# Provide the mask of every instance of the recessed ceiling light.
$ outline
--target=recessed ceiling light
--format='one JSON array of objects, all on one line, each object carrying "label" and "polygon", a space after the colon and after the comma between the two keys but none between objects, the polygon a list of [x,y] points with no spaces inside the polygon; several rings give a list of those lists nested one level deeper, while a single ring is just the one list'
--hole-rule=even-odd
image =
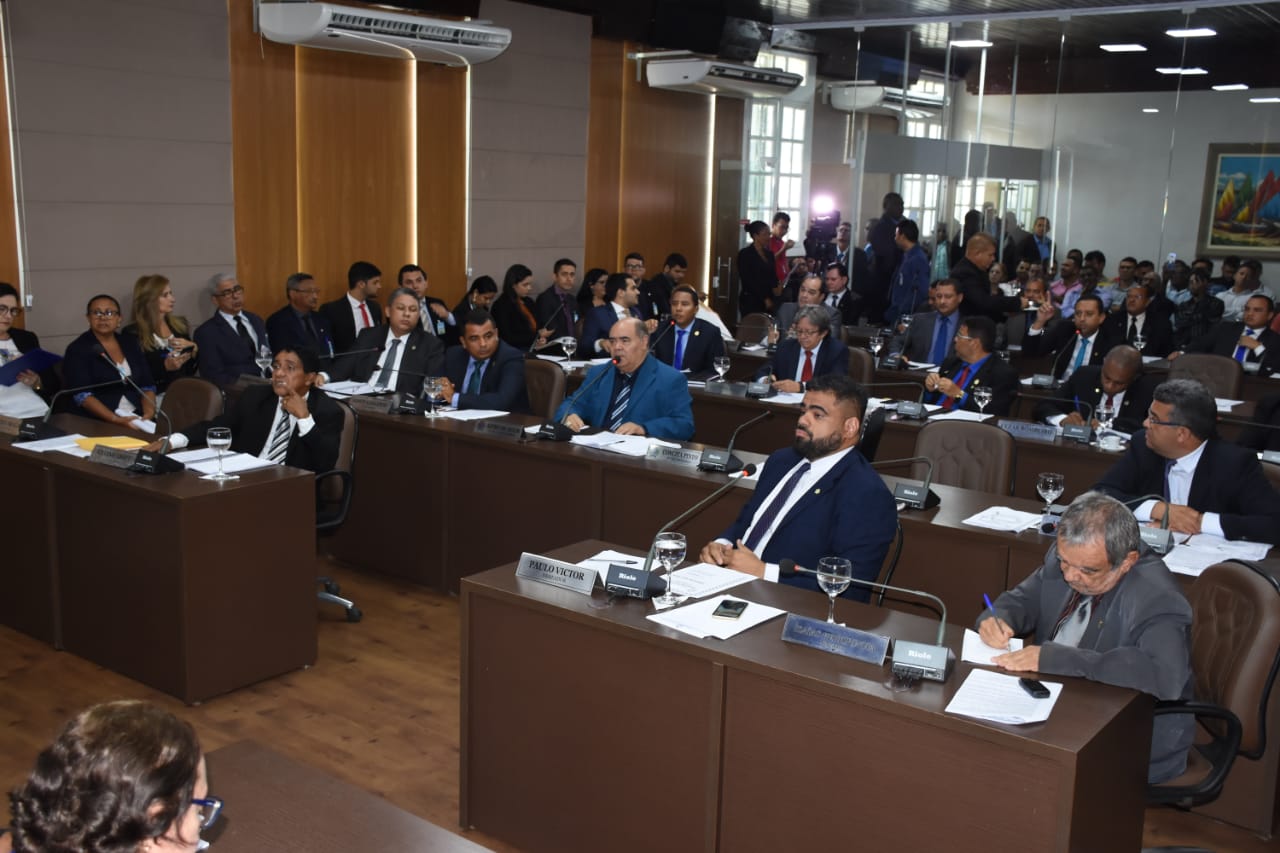
[{"label": "recessed ceiling light", "polygon": [[1190,38],[1211,37],[1217,35],[1216,31],[1210,28],[1204,27],[1198,28],[1188,28],[1184,29],[1178,28],[1166,30],[1166,34],[1171,37],[1178,38]]},{"label": "recessed ceiling light", "polygon": [[1206,75],[1210,72],[1200,67],[1191,67],[1187,68],[1177,67],[1157,67],[1157,72],[1166,75],[1172,75],[1193,76]]},{"label": "recessed ceiling light", "polygon": [[1119,44],[1104,44],[1100,45],[1101,49],[1107,52],[1114,53],[1145,52],[1148,49],[1143,45],[1135,43],[1123,43]]},{"label": "recessed ceiling light", "polygon": [[1276,97],[1255,97],[1249,99],[1251,103],[1280,103],[1280,97]]},{"label": "recessed ceiling light", "polygon": [[954,40],[950,42],[950,46],[954,48],[985,48],[992,47],[994,43],[981,39],[963,39],[961,40]]},{"label": "recessed ceiling light", "polygon": [[1156,108],[1152,108],[1148,107],[1149,108],[1143,108],[1142,111],[1144,113],[1158,113],[1160,109]]},{"label": "recessed ceiling light", "polygon": [[1221,84],[1212,86],[1212,89],[1216,91],[1239,91],[1248,90],[1249,86],[1247,84],[1237,83],[1235,84]]}]

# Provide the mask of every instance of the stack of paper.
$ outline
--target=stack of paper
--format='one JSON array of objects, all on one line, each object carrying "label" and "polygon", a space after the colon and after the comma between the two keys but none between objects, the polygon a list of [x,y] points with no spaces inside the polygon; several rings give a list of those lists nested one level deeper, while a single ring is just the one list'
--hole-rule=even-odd
[{"label": "stack of paper", "polygon": [[[217,452],[207,448],[171,453],[171,458],[181,462],[194,471],[204,474],[210,474],[218,471]],[[260,468],[271,467],[274,463],[253,455],[235,452],[224,452],[222,456],[222,470],[226,473],[236,473]]]},{"label": "stack of paper", "polygon": [[922,370],[929,371],[936,370],[939,365],[927,362],[914,362],[907,358],[906,363],[909,368],[913,370]]},{"label": "stack of paper", "polygon": [[980,422],[986,421],[994,417],[994,415],[987,415],[962,409],[953,409],[952,411],[935,414],[930,416],[929,421],[942,420],[954,420]]},{"label": "stack of paper", "polygon": [[570,440],[573,444],[600,449],[633,457],[644,457],[647,453],[650,445],[648,437],[642,436],[621,435],[606,431],[588,435],[575,435]]},{"label": "stack of paper", "polygon": [[793,405],[802,403],[804,398],[804,394],[800,392],[778,392],[773,396],[765,399],[766,402],[782,405]]},{"label": "stack of paper", "polygon": [[1046,721],[1063,689],[1061,683],[1041,682],[1050,690],[1050,697],[1043,699],[1033,698],[1018,685],[1018,676],[1000,674],[980,669],[973,669],[945,709],[949,713],[1000,723],[1016,725]]},{"label": "stack of paper", "polygon": [[1219,412],[1229,412],[1235,406],[1243,402],[1244,401],[1221,398],[1215,398],[1216,407]]},{"label": "stack of paper", "polygon": [[439,416],[455,420],[466,421],[505,416],[508,412],[496,410],[488,410],[471,409],[467,410],[451,410],[438,412]]},{"label": "stack of paper", "polygon": [[1041,516],[1035,513],[1019,511],[1005,507],[990,507],[964,520],[965,524],[994,530],[1010,532],[1019,532],[1034,527],[1040,522]]},{"label": "stack of paper", "polygon": [[322,390],[331,396],[340,397],[370,394],[375,393],[375,388],[367,382],[345,381],[329,382],[322,386]]},{"label": "stack of paper", "polygon": [[78,450],[77,441],[86,437],[80,434],[71,434],[63,436],[58,436],[41,440],[16,443],[10,445],[14,448],[40,453],[54,451],[61,451]]},{"label": "stack of paper", "polygon": [[677,595],[694,598],[700,598],[722,592],[755,579],[752,575],[712,564],[699,563],[674,572],[673,591]]},{"label": "stack of paper", "polygon": [[1269,544],[1241,541],[1233,541],[1209,534],[1196,534],[1181,544],[1176,545],[1164,558],[1165,563],[1171,571],[1192,576],[1198,576],[1209,566],[1232,559],[1259,560],[1265,557],[1270,548]]},{"label": "stack of paper", "polygon": [[[708,637],[726,640],[746,630],[783,614],[783,610],[756,603],[750,602],[740,617],[733,619],[721,619],[711,615],[721,602],[728,600],[740,600],[724,594],[661,613],[651,614],[647,618],[665,626],[691,635],[701,639]],[[677,593],[681,589],[677,579]]]},{"label": "stack of paper", "polygon": [[131,436],[97,436],[95,437],[83,437],[76,440],[75,444],[84,451],[91,452],[97,445],[115,449],[130,450],[146,446],[147,442]]},{"label": "stack of paper", "polygon": [[1017,651],[1023,648],[1024,640],[1017,638],[1010,639],[1008,648],[993,648],[982,641],[980,635],[971,629],[965,629],[962,650],[962,661],[987,666],[994,666],[992,659],[1007,652]]}]

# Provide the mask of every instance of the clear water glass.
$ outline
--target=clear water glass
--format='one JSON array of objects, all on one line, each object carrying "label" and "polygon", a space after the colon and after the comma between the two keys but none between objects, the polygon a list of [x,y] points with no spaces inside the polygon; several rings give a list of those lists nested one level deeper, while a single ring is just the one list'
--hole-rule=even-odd
[{"label": "clear water glass", "polygon": [[262,376],[269,377],[269,371],[272,361],[272,354],[268,345],[264,344],[259,347],[255,361],[255,363],[259,369]]},{"label": "clear water glass", "polygon": [[717,381],[724,382],[727,374],[730,368],[731,362],[729,357],[725,356],[717,356],[713,362],[713,366],[718,376]]},{"label": "clear water glass", "polygon": [[202,475],[202,479],[212,480],[221,482],[238,479],[238,475],[225,473],[223,469],[223,451],[229,449],[232,443],[232,433],[230,429],[225,427],[210,427],[206,434],[206,442],[208,447],[215,450],[217,455],[218,468],[215,473]]},{"label": "clear water glass", "polygon": [[851,585],[851,563],[848,559],[837,557],[825,557],[820,559],[818,567],[817,580],[819,586],[827,595],[829,599],[828,623],[834,624],[834,601]]},{"label": "clear water glass", "polygon": [[676,567],[684,560],[687,550],[686,538],[684,534],[667,532],[658,535],[654,542],[654,549],[657,559],[666,570],[666,591],[654,601],[659,607],[667,607],[678,603],[679,599],[674,593],[673,573]]},{"label": "clear water glass", "polygon": [[991,402],[993,395],[992,388],[985,386],[976,386],[971,392],[974,400],[979,408],[980,414],[985,414],[985,406]]},{"label": "clear water glass", "polygon": [[1050,514],[1053,503],[1065,492],[1065,477],[1062,473],[1047,472],[1038,474],[1036,486],[1037,492],[1046,501],[1045,514]]}]

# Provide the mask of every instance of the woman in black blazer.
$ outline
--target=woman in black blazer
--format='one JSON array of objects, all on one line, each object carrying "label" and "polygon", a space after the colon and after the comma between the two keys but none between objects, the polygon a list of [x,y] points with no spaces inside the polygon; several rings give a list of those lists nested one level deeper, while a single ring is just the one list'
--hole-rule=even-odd
[{"label": "woman in black blazer", "polygon": [[524,265],[516,264],[509,268],[506,274],[502,291],[493,303],[491,311],[501,340],[523,352],[531,350],[536,345],[544,345],[551,333],[550,329],[538,329],[535,317],[535,304],[529,295],[532,289],[532,271]]},{"label": "woman in black blazer", "polygon": [[[118,384],[76,393],[74,398],[80,414],[127,427],[139,418],[152,419],[156,410],[155,387],[144,353],[134,336],[117,334],[121,318],[119,303],[112,296],[100,294],[88,302],[87,315],[90,329],[67,345],[64,358],[64,378],[68,389],[120,380]],[[122,372],[130,376],[143,391],[141,395],[121,378]],[[117,414],[117,409],[125,410],[127,414]]]},{"label": "woman in black blazer", "polygon": [[[22,310],[18,293],[12,285],[0,281],[0,365],[40,347],[38,337],[30,331],[13,327],[14,322],[21,316]],[[18,377],[18,381],[30,387],[48,402],[57,391],[59,383],[55,372],[51,369],[38,373],[29,370],[22,372]]]},{"label": "woman in black blazer", "polygon": [[176,302],[168,279],[160,275],[146,275],[138,278],[133,290],[133,322],[122,331],[136,339],[145,355],[149,369],[159,392],[163,392],[172,381],[178,378],[195,375],[197,346],[191,339],[191,329],[185,318],[173,313]]},{"label": "woman in black blazer", "polygon": [[770,233],[769,226],[762,221],[753,221],[744,228],[752,241],[740,251],[738,256],[739,292],[738,306],[740,318],[757,312],[773,313],[777,297],[774,291],[780,289],[776,276],[774,255],[767,249]]}]

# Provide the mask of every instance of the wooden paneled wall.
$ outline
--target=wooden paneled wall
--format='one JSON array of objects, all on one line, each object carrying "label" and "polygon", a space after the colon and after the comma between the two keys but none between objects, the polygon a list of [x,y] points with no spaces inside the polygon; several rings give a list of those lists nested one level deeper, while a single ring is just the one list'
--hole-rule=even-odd
[{"label": "wooden paneled wall", "polygon": [[466,71],[333,51],[277,45],[253,33],[253,0],[228,0],[232,87],[233,160],[237,267],[250,309],[264,316],[284,304],[284,279],[301,268],[317,278],[325,301],[345,293],[347,268],[355,260],[368,260],[382,269],[385,298],[402,263],[419,262],[429,271],[432,293],[452,304],[465,292]]},{"label": "wooden paneled wall", "polygon": [[[0,281],[7,282],[20,290],[20,264],[17,232],[15,193],[12,171],[7,165],[13,162],[11,146],[11,130],[8,103],[0,111],[0,164],[6,164],[5,168],[0,168]],[[4,69],[1,73],[8,74],[9,64],[4,40],[0,38],[0,68]],[[15,325],[22,327],[23,323],[21,319]]]}]

